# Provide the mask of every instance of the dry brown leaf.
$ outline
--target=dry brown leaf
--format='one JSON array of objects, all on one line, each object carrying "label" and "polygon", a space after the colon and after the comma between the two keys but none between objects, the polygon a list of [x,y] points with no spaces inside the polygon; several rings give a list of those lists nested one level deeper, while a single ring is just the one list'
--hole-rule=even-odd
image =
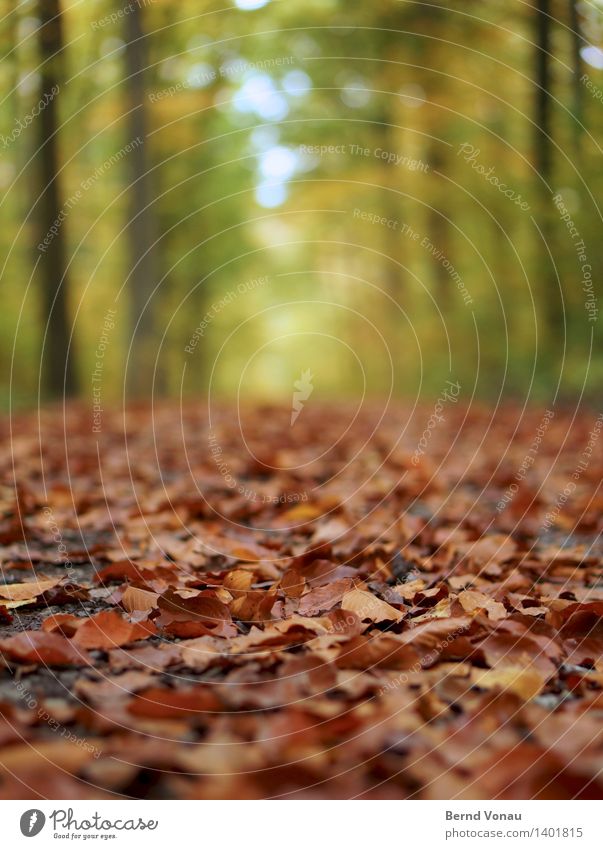
[{"label": "dry brown leaf", "polygon": [[483,609],[487,612],[487,617],[493,621],[504,619],[509,616],[503,604],[495,601],[484,593],[474,590],[463,590],[458,594],[458,599],[464,610],[469,613],[476,613]]},{"label": "dry brown leaf", "polygon": [[89,661],[86,651],[82,650],[70,640],[58,634],[48,633],[41,631],[25,631],[0,641],[0,650],[11,659],[23,662],[52,666],[79,666],[88,665]]},{"label": "dry brown leaf", "polygon": [[335,605],[341,602],[345,594],[349,592],[352,582],[351,578],[344,578],[311,590],[301,597],[298,610],[300,615],[313,616],[325,611],[332,609]]},{"label": "dry brown leaf", "polygon": [[121,596],[121,605],[129,612],[139,611],[148,613],[157,607],[158,593],[132,586],[128,586]]},{"label": "dry brown leaf", "polygon": [[393,635],[380,635],[373,637],[357,636],[343,643],[335,661],[338,668],[345,669],[363,669],[380,668],[398,670],[420,669],[420,662],[418,654],[412,646],[404,643]]},{"label": "dry brown leaf", "polygon": [[385,602],[377,598],[369,592],[356,589],[354,589],[344,594],[341,605],[342,609],[352,611],[362,620],[369,620],[378,623],[384,621],[399,621],[404,618],[404,614]]},{"label": "dry brown leaf", "polygon": [[10,584],[5,584],[0,586],[0,604],[8,606],[5,601],[25,601],[28,603],[33,599],[56,586],[60,583],[61,579],[57,578],[55,579],[42,579],[30,582]]},{"label": "dry brown leaf", "polygon": [[148,638],[156,633],[156,628],[151,621],[133,623],[122,617],[119,613],[112,611],[103,611],[87,619],[78,628],[72,640],[75,644],[86,649],[102,649],[106,650],[122,646],[135,641]]}]

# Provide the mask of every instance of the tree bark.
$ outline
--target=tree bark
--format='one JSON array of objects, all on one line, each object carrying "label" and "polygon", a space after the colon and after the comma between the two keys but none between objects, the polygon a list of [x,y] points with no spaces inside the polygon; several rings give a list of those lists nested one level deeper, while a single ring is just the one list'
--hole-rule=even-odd
[{"label": "tree bark", "polygon": [[[442,256],[438,258],[434,256],[429,257],[435,283],[434,290],[434,297],[440,308],[445,314],[451,304],[451,292],[452,280],[442,262],[446,259],[450,260],[451,248],[451,229],[446,210],[444,207],[446,191],[446,186],[443,190],[437,185],[432,196],[427,217],[429,237],[437,250],[442,252]],[[427,156],[430,170],[446,173],[446,163],[441,148],[436,143],[432,143]],[[433,179],[435,184],[435,175]]]},{"label": "tree bark", "polygon": [[537,0],[536,4],[535,35],[536,49],[535,54],[536,88],[535,113],[535,164],[542,179],[548,184],[551,178],[553,161],[552,152],[551,95],[551,73],[550,66],[551,44],[551,5],[550,0]]},{"label": "tree bark", "polygon": [[568,0],[572,59],[572,110],[574,118],[573,124],[576,148],[579,156],[581,152],[581,140],[584,124],[584,91],[581,79],[582,75],[583,63],[580,51],[582,44],[582,37],[577,0]]},{"label": "tree bark", "polygon": [[544,336],[547,353],[545,357],[545,371],[550,372],[551,381],[557,379],[559,364],[558,357],[566,332],[563,294],[555,267],[555,228],[551,192],[554,173],[552,107],[552,76],[551,72],[552,38],[551,0],[537,0],[535,10],[535,111],[534,164],[538,174],[536,179],[538,199],[537,218],[541,233],[535,233],[537,258],[541,281],[541,313],[544,325]]},{"label": "tree bark", "polygon": [[128,239],[130,264],[129,274],[131,348],[127,379],[129,396],[142,397],[151,393],[155,358],[154,333],[154,314],[152,298],[156,277],[156,252],[154,245],[156,234],[149,171],[150,164],[147,152],[148,120],[145,96],[144,76],[147,65],[147,54],[141,6],[135,1],[125,19],[125,54],[129,141],[142,140],[128,156],[130,170]]},{"label": "tree bark", "polygon": [[59,171],[57,97],[51,93],[61,84],[64,46],[60,0],[38,0],[38,15],[40,23],[38,31],[38,44],[40,64],[39,98],[47,103],[40,111],[34,122],[36,130],[36,160],[39,194],[37,205],[38,245],[46,239],[48,243],[41,255],[39,269],[42,288],[42,302],[44,326],[46,335],[43,353],[43,394],[54,398],[76,394],[77,390],[73,350],[70,357],[68,298],[66,222],[60,219],[62,208]]}]

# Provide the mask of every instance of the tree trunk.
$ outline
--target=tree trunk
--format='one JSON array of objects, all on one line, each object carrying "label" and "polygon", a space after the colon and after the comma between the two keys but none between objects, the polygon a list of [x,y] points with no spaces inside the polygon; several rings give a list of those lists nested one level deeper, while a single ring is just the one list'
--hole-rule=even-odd
[{"label": "tree trunk", "polygon": [[[441,251],[441,257],[430,256],[430,263],[435,284],[434,289],[434,297],[440,309],[445,313],[449,309],[451,302],[451,288],[453,284],[450,276],[444,265],[446,259],[450,260],[451,248],[451,229],[444,203],[447,187],[441,188],[438,182],[434,190],[428,212],[428,234],[431,241],[438,251]],[[432,172],[446,173],[446,163],[440,147],[433,143],[428,153],[428,163]],[[434,186],[437,177],[433,176]]]},{"label": "tree trunk", "polygon": [[[394,191],[400,187],[399,173],[396,166],[382,159],[380,167],[384,187],[380,194],[380,213],[389,223],[381,228],[381,240],[379,246],[381,251],[380,276],[384,292],[389,296],[386,302],[386,313],[388,320],[386,335],[394,366],[394,391],[402,391],[405,377],[402,371],[402,364],[404,360],[404,323],[403,310],[408,300],[404,287],[408,285],[401,267],[402,245],[399,228],[402,218],[402,210],[401,196]],[[390,110],[382,106],[376,116],[377,131],[375,149],[380,148],[385,151],[394,152],[398,150],[395,128]],[[399,223],[394,229],[394,222]]]},{"label": "tree trunk", "polygon": [[129,142],[139,138],[141,142],[128,155],[130,170],[128,239],[130,264],[129,271],[131,349],[127,378],[129,395],[133,397],[148,396],[152,390],[155,359],[153,293],[156,277],[156,251],[153,246],[156,236],[149,171],[150,164],[147,152],[148,126],[144,79],[147,57],[141,6],[136,2],[131,5],[131,11],[125,17],[125,50],[126,82],[129,114],[128,118]]},{"label": "tree trunk", "polygon": [[551,5],[550,0],[536,0],[536,48],[535,59],[536,67],[535,134],[535,161],[536,167],[542,179],[549,184],[552,173],[552,144],[551,107],[551,76],[550,65],[551,43]]},{"label": "tree trunk", "polygon": [[581,152],[581,140],[584,124],[584,94],[583,85],[581,80],[583,63],[580,51],[582,44],[582,37],[577,0],[568,0],[569,10],[569,23],[570,29],[572,60],[572,109],[574,120],[573,124],[576,149],[579,159]]},{"label": "tree trunk", "polygon": [[546,371],[550,373],[550,379],[554,381],[558,376],[559,363],[558,356],[563,347],[565,320],[563,295],[555,268],[555,224],[553,220],[554,208],[552,204],[553,154],[552,100],[551,95],[552,76],[551,71],[552,31],[551,0],[537,0],[535,10],[535,109],[534,164],[538,174],[537,180],[538,200],[535,217],[541,232],[535,232],[537,261],[540,272],[541,315],[543,319],[545,346],[548,352],[544,358]]},{"label": "tree trunk", "polygon": [[76,378],[73,364],[75,357],[69,354],[69,335],[67,259],[66,222],[61,218],[62,208],[59,174],[57,99],[61,94],[53,95],[62,80],[62,69],[64,44],[60,0],[38,0],[38,15],[40,22],[38,37],[40,72],[39,98],[46,103],[34,121],[36,132],[36,160],[39,195],[37,205],[38,244],[47,243],[39,264],[45,337],[43,354],[43,395],[55,398],[76,393]]}]

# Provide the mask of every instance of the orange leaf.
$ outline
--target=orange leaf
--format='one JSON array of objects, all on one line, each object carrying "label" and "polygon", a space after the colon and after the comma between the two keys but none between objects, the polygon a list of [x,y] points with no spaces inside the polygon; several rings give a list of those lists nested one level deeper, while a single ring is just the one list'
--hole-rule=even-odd
[{"label": "orange leaf", "polygon": [[74,643],[88,649],[102,649],[106,650],[124,645],[137,640],[147,638],[156,633],[156,629],[152,622],[145,622],[133,623],[123,618],[115,611],[103,611],[88,619],[79,627],[73,639]]},{"label": "orange leaf", "polygon": [[62,635],[49,633],[41,631],[25,631],[0,641],[0,649],[12,659],[23,662],[44,664],[51,666],[80,666],[89,664],[89,660],[85,652],[80,651],[72,642]]}]

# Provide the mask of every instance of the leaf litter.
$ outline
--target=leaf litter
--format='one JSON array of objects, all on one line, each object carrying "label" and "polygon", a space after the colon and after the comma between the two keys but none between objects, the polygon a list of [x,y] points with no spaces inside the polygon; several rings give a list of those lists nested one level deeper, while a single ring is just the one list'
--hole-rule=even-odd
[{"label": "leaf litter", "polygon": [[[429,453],[412,463],[420,422],[400,435],[404,409],[381,414],[369,407],[355,418],[346,406],[305,408],[292,429],[285,409],[268,406],[246,411],[241,424],[227,407],[212,412],[166,405],[151,413],[141,407],[123,416],[106,412],[97,446],[81,408],[43,412],[40,421],[24,415],[3,458],[2,579],[0,587],[0,796],[4,798],[562,798],[599,798],[603,789],[599,771],[603,748],[603,578],[601,566],[601,458],[594,455],[554,523],[547,522],[590,427],[575,421],[563,452],[559,452],[570,418],[557,414],[516,498],[508,497],[515,467],[540,420],[538,409],[518,417],[513,407],[501,408],[492,423],[485,411],[450,410],[447,432],[434,432]],[[209,446],[210,427],[229,463],[234,487],[220,472]]]}]

